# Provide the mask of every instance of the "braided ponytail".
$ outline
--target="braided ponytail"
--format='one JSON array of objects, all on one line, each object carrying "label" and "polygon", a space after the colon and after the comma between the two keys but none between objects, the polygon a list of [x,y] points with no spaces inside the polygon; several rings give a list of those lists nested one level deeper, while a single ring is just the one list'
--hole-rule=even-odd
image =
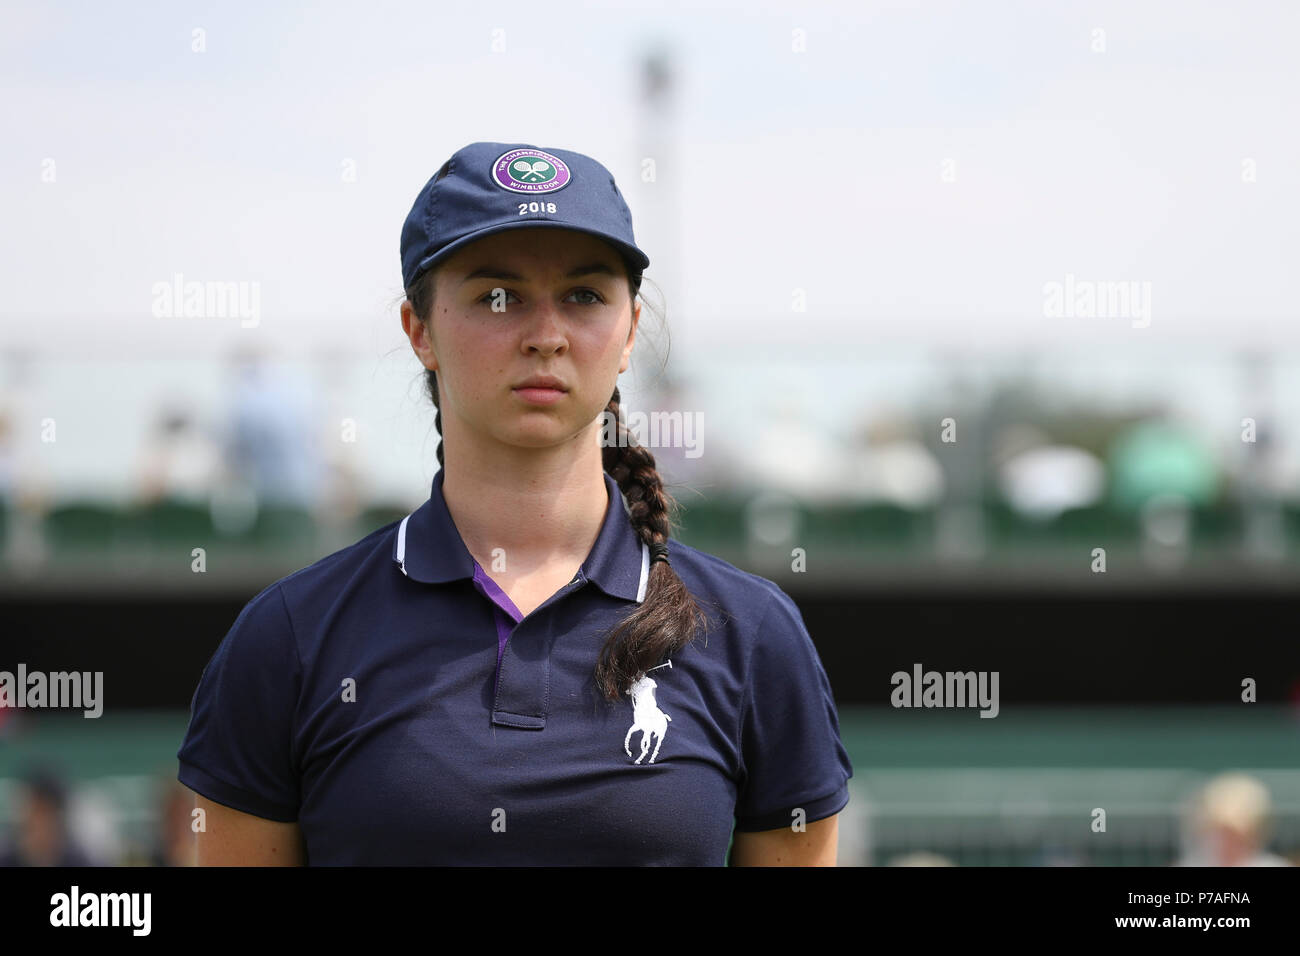
[{"label": "braided ponytail", "polygon": [[628,502],[631,523],[641,541],[651,550],[652,556],[645,598],[611,633],[601,651],[596,670],[597,687],[605,698],[615,701],[642,674],[685,647],[708,621],[693,597],[665,557],[672,521],[670,514],[677,505],[664,488],[651,453],[644,447],[632,443],[619,412],[620,394],[617,386],[606,410],[618,424],[618,441],[602,450],[604,470],[617,482]]},{"label": "braided ponytail", "polygon": [[[599,654],[594,678],[601,696],[615,702],[647,671],[683,649],[707,623],[707,618],[669,562],[667,548],[677,504],[665,490],[649,449],[634,443],[620,414],[620,393],[616,386],[605,411],[618,426],[617,442],[602,449],[603,469],[615,480],[628,503],[630,521],[639,539],[650,549],[652,555],[645,598],[608,636]],[[418,321],[428,326],[434,303],[436,267],[426,270],[405,293]],[[437,413],[434,421],[440,440],[436,452],[439,467],[445,467],[442,437],[442,422],[436,372],[426,369],[426,388]],[[629,291],[633,301],[640,290],[641,275],[629,268]]]}]

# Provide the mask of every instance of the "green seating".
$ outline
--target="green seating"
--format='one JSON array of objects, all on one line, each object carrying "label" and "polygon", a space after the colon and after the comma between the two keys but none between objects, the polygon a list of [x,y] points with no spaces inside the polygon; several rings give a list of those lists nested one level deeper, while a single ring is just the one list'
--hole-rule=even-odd
[{"label": "green seating", "polygon": [[1225,547],[1234,548],[1242,544],[1246,533],[1245,526],[1245,515],[1238,505],[1234,503],[1193,509],[1191,517],[1191,533],[1193,547]]},{"label": "green seating", "polygon": [[317,531],[315,515],[307,508],[291,505],[264,505],[260,506],[253,526],[243,539],[253,543],[275,547],[280,545],[288,547],[304,545],[314,541]]},{"label": "green seating", "polygon": [[860,503],[803,508],[805,534],[810,542],[848,551],[907,548],[922,544],[930,533],[930,516],[928,512],[917,512],[890,503]]},{"label": "green seating", "polygon": [[745,540],[744,502],[735,497],[726,496],[707,500],[695,500],[684,506],[678,516],[679,526],[676,534],[683,542],[706,551],[724,544],[737,545]]},{"label": "green seating", "polygon": [[72,501],[52,509],[45,517],[44,526],[47,539],[52,547],[58,549],[110,549],[119,543],[124,530],[121,512],[116,508],[89,501]]},{"label": "green seating", "polygon": [[178,543],[191,543],[195,546],[202,546],[216,535],[209,506],[175,499],[165,499],[156,503],[131,512],[126,520],[130,527],[132,540],[138,542],[167,544]]}]

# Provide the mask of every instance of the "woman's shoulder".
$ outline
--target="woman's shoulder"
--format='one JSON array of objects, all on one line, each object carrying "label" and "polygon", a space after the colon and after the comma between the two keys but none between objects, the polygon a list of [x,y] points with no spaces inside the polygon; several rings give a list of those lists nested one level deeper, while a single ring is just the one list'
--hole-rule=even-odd
[{"label": "woman's shoulder", "polygon": [[732,618],[748,625],[747,630],[754,630],[760,625],[776,622],[803,627],[802,615],[793,599],[778,583],[762,575],[743,569],[716,555],[696,548],[674,539],[669,544],[669,560],[682,581],[695,597],[723,610]]}]

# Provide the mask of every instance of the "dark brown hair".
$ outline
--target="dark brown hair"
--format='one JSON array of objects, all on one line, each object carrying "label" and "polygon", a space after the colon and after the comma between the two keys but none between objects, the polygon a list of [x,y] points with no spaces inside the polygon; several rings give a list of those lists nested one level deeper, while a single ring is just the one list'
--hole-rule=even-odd
[{"label": "dark brown hair", "polygon": [[[651,562],[644,601],[631,611],[608,636],[599,655],[594,674],[598,690],[605,699],[617,701],[637,678],[686,646],[709,621],[691,593],[668,562]],[[614,479],[627,500],[632,527],[645,546],[669,542],[679,507],[665,489],[657,472],[654,457],[647,448],[636,444],[619,413],[620,395],[617,385],[605,410],[617,424],[618,441],[602,448],[603,469]],[[434,305],[437,266],[422,273],[405,292],[417,320],[429,331]],[[438,410],[434,421],[440,437],[436,455],[441,468],[444,464],[441,412],[436,372],[426,369],[426,385],[431,401]],[[642,276],[624,260],[631,301],[639,294]]]}]

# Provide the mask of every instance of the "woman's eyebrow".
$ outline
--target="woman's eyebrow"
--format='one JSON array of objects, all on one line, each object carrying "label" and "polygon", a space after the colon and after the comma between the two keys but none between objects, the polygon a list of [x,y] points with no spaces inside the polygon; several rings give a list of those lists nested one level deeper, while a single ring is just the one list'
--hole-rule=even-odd
[{"label": "woman's eyebrow", "polygon": [[[523,280],[522,276],[500,267],[494,266],[485,266],[474,270],[461,281],[462,285],[477,279],[492,279],[518,282]],[[618,272],[608,264],[601,262],[597,262],[577,266],[568,273],[566,278],[575,278],[587,275],[600,274],[618,278]]]}]

